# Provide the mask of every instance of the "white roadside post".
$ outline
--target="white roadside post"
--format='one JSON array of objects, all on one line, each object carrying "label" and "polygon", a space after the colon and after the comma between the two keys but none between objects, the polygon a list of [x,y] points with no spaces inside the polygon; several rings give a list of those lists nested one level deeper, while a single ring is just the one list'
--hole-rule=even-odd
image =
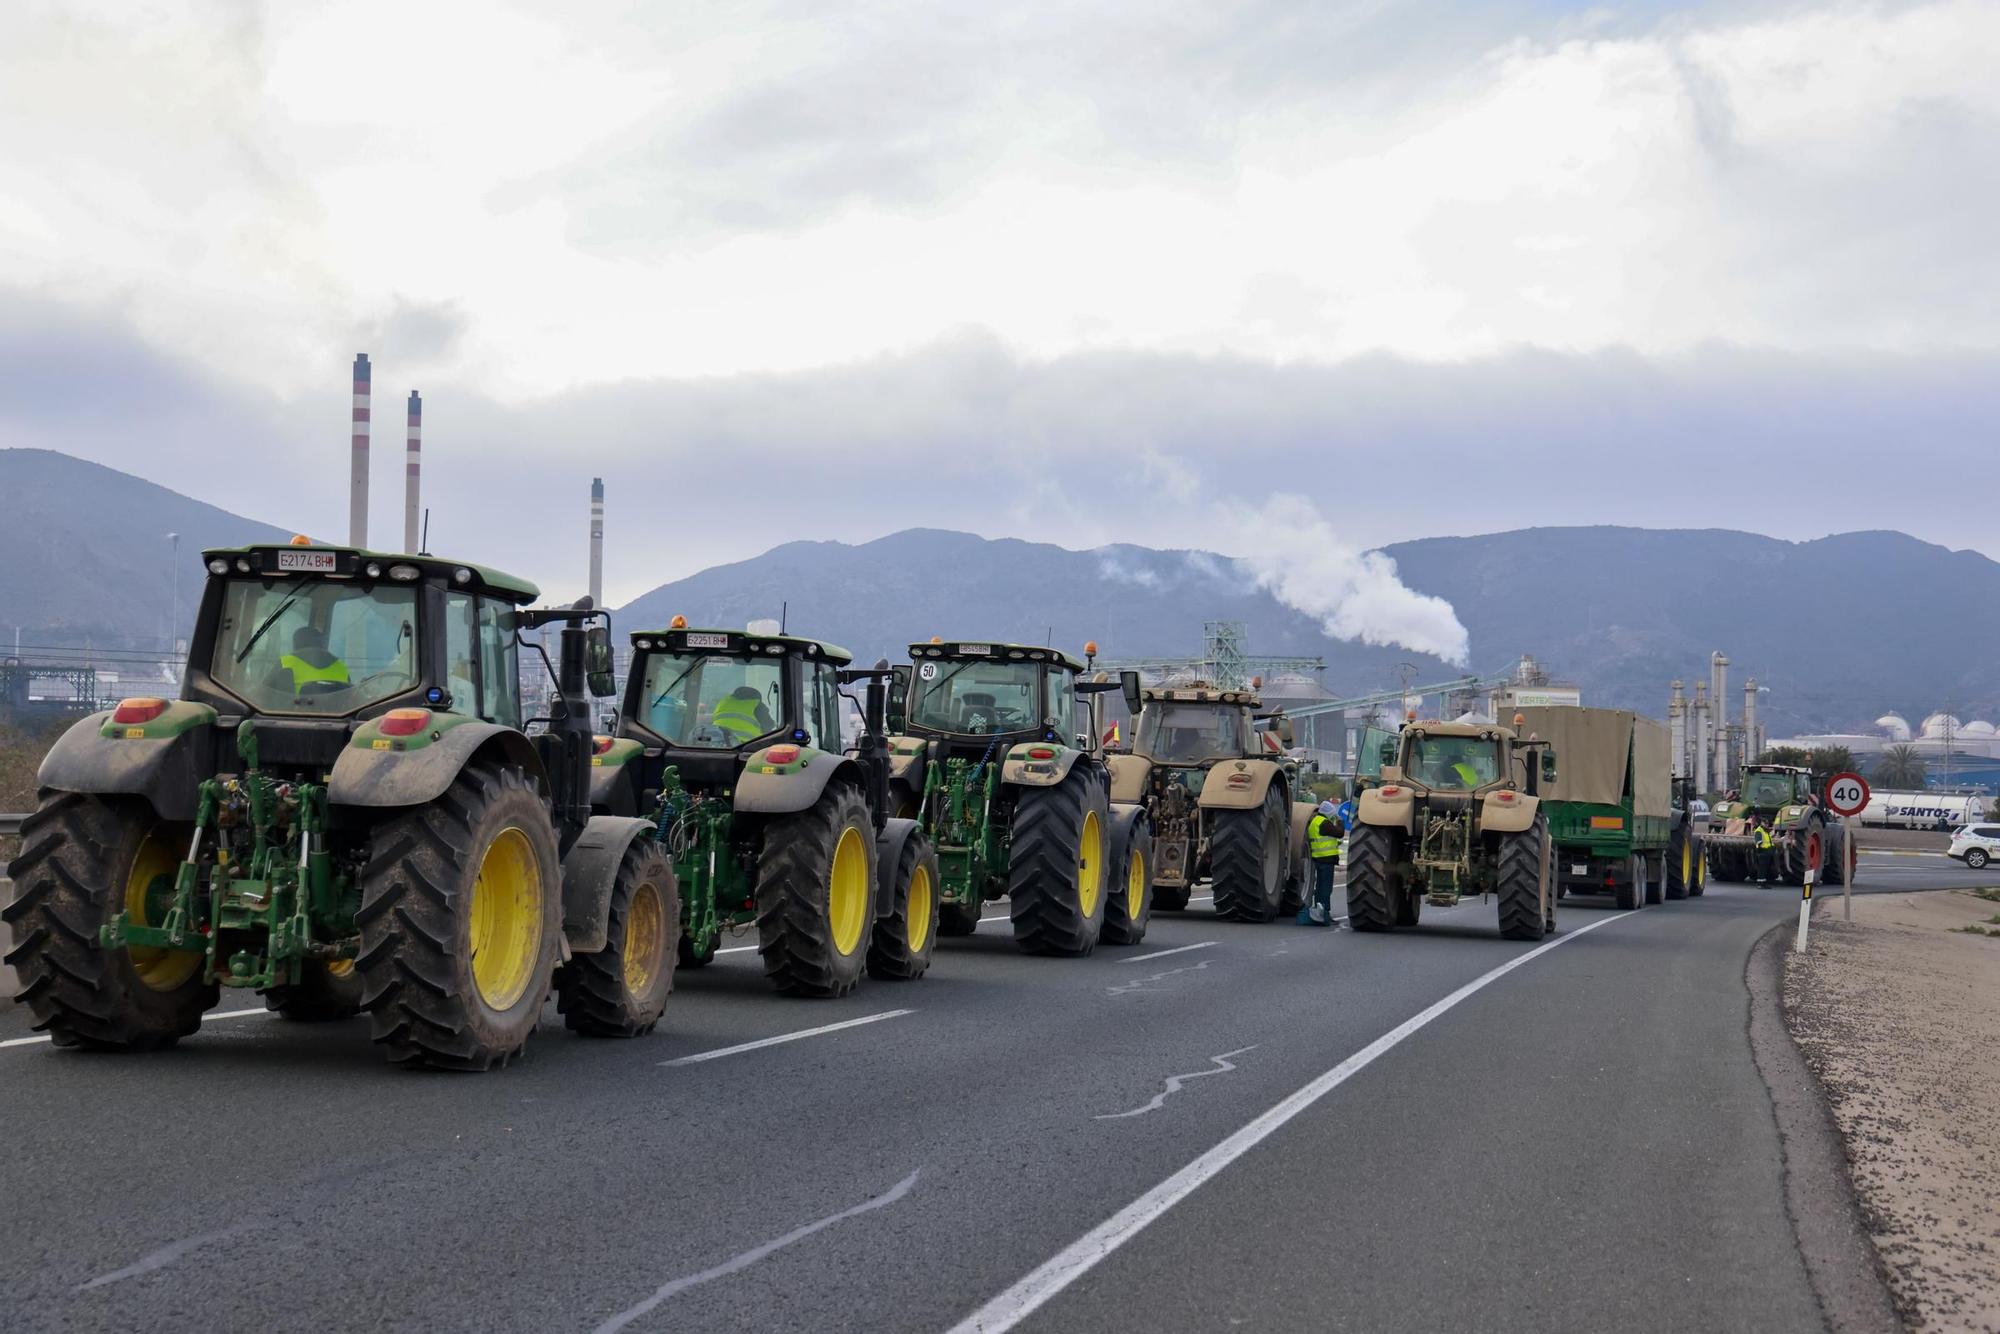
[{"label": "white roadside post", "polygon": [[1795,948],[1795,952],[1803,953],[1807,949],[1808,927],[1810,918],[1812,894],[1816,871],[1808,867],[1804,875]]}]

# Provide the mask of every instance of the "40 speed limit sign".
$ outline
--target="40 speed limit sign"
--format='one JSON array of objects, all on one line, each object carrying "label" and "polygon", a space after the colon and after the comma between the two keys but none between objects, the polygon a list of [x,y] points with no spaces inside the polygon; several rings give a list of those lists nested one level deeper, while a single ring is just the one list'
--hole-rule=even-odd
[{"label": "40 speed limit sign", "polygon": [[1832,777],[1825,787],[1825,803],[1828,810],[1834,814],[1844,817],[1857,816],[1864,810],[1870,800],[1870,787],[1860,775],[1850,772],[1843,772]]}]

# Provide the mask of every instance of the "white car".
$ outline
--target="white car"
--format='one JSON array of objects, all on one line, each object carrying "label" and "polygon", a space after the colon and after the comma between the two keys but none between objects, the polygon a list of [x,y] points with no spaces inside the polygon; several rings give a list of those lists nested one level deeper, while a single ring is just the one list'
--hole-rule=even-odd
[{"label": "white car", "polygon": [[1965,825],[1954,831],[1948,852],[1949,856],[1963,861],[1970,869],[1984,868],[1990,861],[2000,861],[2000,825],[1984,823]]}]

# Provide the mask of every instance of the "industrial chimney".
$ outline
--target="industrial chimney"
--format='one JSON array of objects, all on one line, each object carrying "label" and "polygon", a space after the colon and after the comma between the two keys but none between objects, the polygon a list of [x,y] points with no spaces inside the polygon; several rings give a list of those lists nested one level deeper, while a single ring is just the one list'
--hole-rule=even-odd
[{"label": "industrial chimney", "polygon": [[369,457],[371,369],[367,353],[357,354],[353,367],[351,445],[351,476],[349,545],[359,548],[366,548],[369,490]]},{"label": "industrial chimney", "polygon": [[603,560],[604,510],[604,490],[601,478],[593,478],[591,490],[590,542],[589,565],[589,593],[594,606],[603,606],[602,574]]},{"label": "industrial chimney", "polygon": [[1671,692],[1667,712],[1670,731],[1671,761],[1672,772],[1676,776],[1686,776],[1689,769],[1688,760],[1686,702],[1684,695],[1684,683],[1677,679],[1671,682]]},{"label": "industrial chimney", "polygon": [[1708,745],[1709,711],[1707,696],[1708,683],[1696,681],[1693,708],[1695,742],[1694,752],[1696,788],[1698,792],[1705,793],[1712,791],[1709,780],[1710,749]]},{"label": "industrial chimney", "polygon": [[1754,762],[1757,755],[1762,749],[1758,734],[1757,719],[1757,683],[1755,677],[1747,677],[1744,684],[1743,721],[1744,736],[1743,757],[1744,762]]},{"label": "industrial chimney", "polygon": [[1716,788],[1726,790],[1730,785],[1730,737],[1727,719],[1727,683],[1729,660],[1720,650],[1713,652],[1711,660],[1712,680],[1710,703],[1713,714],[1713,737],[1714,751],[1713,772]]},{"label": "industrial chimney", "polygon": [[403,551],[416,554],[420,548],[419,518],[420,514],[420,462],[422,405],[419,392],[412,390],[407,405],[406,450],[406,495]]}]

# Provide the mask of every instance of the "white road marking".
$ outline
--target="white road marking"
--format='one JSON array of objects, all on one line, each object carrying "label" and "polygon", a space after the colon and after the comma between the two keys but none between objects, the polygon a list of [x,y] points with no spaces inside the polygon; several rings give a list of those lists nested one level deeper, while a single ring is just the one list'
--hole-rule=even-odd
[{"label": "white road marking", "polygon": [[1015,1326],[1185,1198],[1312,1105],[1419,1030],[1508,973],[1550,951],[1629,914],[1619,913],[1577,928],[1493,968],[1397,1026],[1266,1111],[1082,1237],[955,1325],[948,1334],[998,1334]]},{"label": "white road marking", "polygon": [[760,947],[756,945],[749,945],[716,950],[716,954],[718,955],[752,951],[756,950]]},{"label": "white road marking", "polygon": [[1107,995],[1116,996],[1144,991],[1149,983],[1160,981],[1179,974],[1202,971],[1210,965],[1207,959],[1193,965],[1171,969],[1126,983],[1107,988]]},{"label": "white road marking", "polygon": [[228,1239],[263,1224],[264,1219],[254,1219],[217,1231],[200,1234],[171,1243],[152,1252],[130,1265],[98,1276],[79,1286],[76,1291],[86,1291],[158,1270],[194,1250],[211,1243]]},{"label": "white road marking", "polygon": [[1119,963],[1130,963],[1154,959],[1180,953],[1212,947],[1220,942],[1211,940],[1185,946],[1119,959]]},{"label": "white road marking", "polygon": [[848,1020],[696,1054],[662,1062],[661,1066],[674,1067],[694,1064],[849,1029],[914,1013],[912,1009],[897,1009]]},{"label": "white road marking", "polygon": [[[270,1016],[276,1012],[265,1009],[246,1009],[206,1014],[203,1018],[203,1023],[226,1019],[250,1016]],[[46,1034],[31,1037],[19,1038],[0,1041],[0,1049],[49,1043],[52,1039]]]},{"label": "white road marking", "polygon": [[1217,1068],[1203,1071],[1167,1076],[1164,1091],[1142,1106],[1123,1112],[1094,1116],[1094,1120],[1128,1119],[1159,1110],[1169,1096],[1180,1091],[1187,1081],[1236,1070],[1228,1058],[1241,1055],[1255,1049],[1258,1043],[1244,1048],[1234,1050],[1209,1058]]},{"label": "white road marking", "polygon": [[661,1286],[646,1300],[606,1320],[595,1327],[594,1334],[613,1334],[646,1315],[671,1298],[688,1289],[742,1270],[778,1251],[843,1221],[890,1205],[905,1197],[914,1187],[921,1173],[920,1168],[886,1192],[857,1205],[807,1224],[706,1270],[674,1280]]}]

